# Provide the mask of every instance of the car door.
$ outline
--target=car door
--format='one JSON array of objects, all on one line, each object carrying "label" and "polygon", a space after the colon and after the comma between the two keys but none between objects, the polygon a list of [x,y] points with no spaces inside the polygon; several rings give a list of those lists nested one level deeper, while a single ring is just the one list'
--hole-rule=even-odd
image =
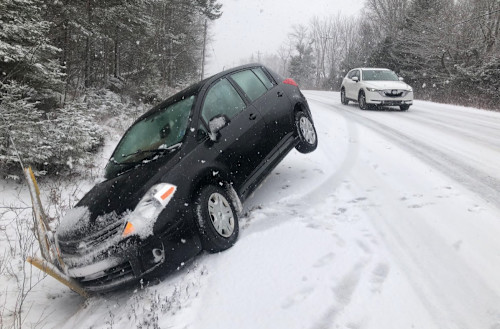
[{"label": "car door", "polygon": [[252,104],[261,114],[264,118],[266,123],[266,132],[264,136],[261,145],[265,156],[269,155],[286,135],[293,132],[293,123],[291,117],[291,104],[289,99],[284,93],[282,86],[278,85],[262,68],[258,67],[231,74],[231,77],[241,89]]},{"label": "car door", "polygon": [[352,78],[357,76],[359,80],[359,70],[352,70],[348,75],[345,84],[345,88],[346,96],[350,99],[358,100],[357,99],[357,82],[353,81]]},{"label": "car door", "polygon": [[257,109],[244,100],[242,96],[227,78],[223,78],[210,87],[206,94],[201,110],[201,116],[203,121],[208,125],[211,119],[218,116],[225,115],[229,120],[228,124],[219,130],[219,135],[216,142],[210,143],[211,151],[215,158],[215,162],[222,163],[228,170],[233,179],[233,184],[237,190],[244,184],[254,170],[262,161],[264,155],[262,149],[263,136],[266,128],[264,119]]}]

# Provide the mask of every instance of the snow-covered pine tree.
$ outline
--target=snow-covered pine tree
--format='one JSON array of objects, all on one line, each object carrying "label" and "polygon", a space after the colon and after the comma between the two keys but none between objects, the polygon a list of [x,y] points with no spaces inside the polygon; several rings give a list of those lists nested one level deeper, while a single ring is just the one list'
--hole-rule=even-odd
[{"label": "snow-covered pine tree", "polygon": [[302,88],[312,87],[314,83],[314,75],[315,71],[314,56],[312,46],[312,41],[309,37],[307,27],[302,25],[294,26],[294,32],[290,35],[296,52],[295,55],[292,55],[290,60],[289,71],[292,76]]},{"label": "snow-covered pine tree", "polygon": [[59,102],[62,72],[56,57],[59,50],[50,44],[48,34],[51,23],[42,19],[43,2],[36,0],[3,0],[0,4],[0,155],[0,170],[7,175],[19,170],[19,155],[25,164],[29,164],[40,170],[67,166],[68,158],[78,160],[86,157],[88,151],[94,149],[101,141],[99,130],[91,123],[92,117],[85,115],[86,107],[59,108]]},{"label": "snow-covered pine tree", "polygon": [[38,108],[51,107],[57,102],[62,85],[61,76],[62,78],[61,67],[56,59],[59,49],[51,45],[48,36],[50,23],[42,19],[42,13],[44,6],[43,1],[37,0],[1,0],[0,7],[0,80],[3,84],[7,84],[11,81],[15,81],[20,84],[29,86],[32,90],[29,96],[29,102],[39,102]]}]

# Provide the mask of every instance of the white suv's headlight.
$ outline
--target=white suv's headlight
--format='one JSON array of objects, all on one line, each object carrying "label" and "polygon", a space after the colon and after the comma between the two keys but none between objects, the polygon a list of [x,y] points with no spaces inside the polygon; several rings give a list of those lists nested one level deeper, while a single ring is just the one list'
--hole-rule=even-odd
[{"label": "white suv's headlight", "polygon": [[375,88],[373,88],[367,87],[366,89],[371,92],[378,92],[379,90]]},{"label": "white suv's headlight", "polygon": [[169,202],[173,196],[176,190],[176,186],[166,183],[161,183],[156,185],[155,185],[149,189],[137,205],[134,210],[127,215],[127,223],[123,232],[122,236],[125,237],[132,235],[137,235],[143,239],[152,234],[154,223],[161,212]]}]

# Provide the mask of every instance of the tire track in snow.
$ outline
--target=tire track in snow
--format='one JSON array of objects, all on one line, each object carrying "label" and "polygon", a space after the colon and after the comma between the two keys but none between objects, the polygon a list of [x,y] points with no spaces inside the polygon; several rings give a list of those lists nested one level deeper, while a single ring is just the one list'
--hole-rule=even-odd
[{"label": "tire track in snow", "polygon": [[434,146],[412,138],[398,130],[357,113],[350,109],[346,108],[342,108],[338,105],[327,102],[323,99],[309,96],[310,99],[328,106],[336,110],[343,115],[350,124],[353,122],[369,128],[380,134],[425,162],[431,165],[434,169],[438,170],[466,187],[480,196],[489,203],[500,209],[500,200],[499,196],[500,186],[500,180],[485,173],[471,166],[452,154],[443,152]]},{"label": "tire track in snow", "polygon": [[[348,143],[346,153],[337,170],[333,171],[333,174],[325,179],[321,184],[316,187],[306,195],[301,196],[302,201],[308,204],[313,205],[319,203],[323,203],[325,196],[332,194],[342,182],[347,175],[358,158],[359,150],[358,140],[359,132],[356,124],[342,116],[340,116],[345,122],[347,133],[346,139]],[[337,161],[334,158],[338,153],[332,143],[322,143],[320,139],[317,147],[330,159],[333,164]],[[321,130],[328,131],[328,120],[322,117],[319,121],[316,117],[315,124],[321,128]],[[318,102],[314,99],[310,98],[314,102]],[[320,113],[321,117],[326,113]],[[329,105],[320,101],[319,103]]]},{"label": "tire track in snow", "polygon": [[[495,307],[498,303],[498,290],[491,283],[491,278],[482,274],[481,262],[468,261],[461,258],[462,255],[456,252],[456,246],[450,245],[443,237],[440,230],[430,221],[414,212],[411,221],[394,221],[390,213],[408,214],[404,206],[393,203],[400,197],[397,190],[391,191],[390,186],[379,193],[380,204],[387,206],[370,208],[367,213],[383,242],[395,257],[396,265],[403,270],[413,293],[418,299],[437,328],[494,328],[500,316]],[[314,99],[329,106],[355,123],[368,128],[378,135],[392,143],[405,152],[420,159],[426,164],[461,184],[487,201],[493,206],[499,208],[500,203],[495,197],[498,193],[500,185],[498,180],[482,182],[484,177],[489,177],[483,172],[458,159],[452,152],[444,152],[431,144],[416,140],[386,124],[364,117],[365,112],[349,110],[344,106],[333,104],[330,98],[312,95]],[[360,182],[374,180],[368,164],[358,162],[357,178]],[[377,282],[376,275],[387,276],[386,269],[382,266],[373,270],[373,282]],[[337,309],[332,309],[324,318],[337,321],[340,316]],[[381,188],[387,185],[382,174],[377,185]],[[323,321],[314,328],[329,328],[328,322]],[[478,252],[482,249],[474,246]],[[489,255],[495,255],[493,250]],[[471,227],[475,231],[482,232]]]}]

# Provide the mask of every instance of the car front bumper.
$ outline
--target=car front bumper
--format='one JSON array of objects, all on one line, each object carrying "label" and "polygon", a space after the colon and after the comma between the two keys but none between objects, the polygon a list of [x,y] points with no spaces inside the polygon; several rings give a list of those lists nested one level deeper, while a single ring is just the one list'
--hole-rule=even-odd
[{"label": "car front bumper", "polygon": [[389,106],[412,105],[413,103],[413,92],[410,92],[402,90],[398,90],[393,92],[392,90],[382,90],[378,91],[366,91],[366,103],[369,104],[385,106]]},{"label": "car front bumper", "polygon": [[121,240],[117,239],[109,241],[103,246],[82,253],[68,254],[62,253],[62,259],[66,267],[66,274],[77,281],[87,291],[97,293],[107,292],[128,284],[136,283],[142,278],[160,268],[166,273],[173,271],[179,268],[183,262],[193,257],[201,251],[201,244],[198,236],[193,232],[188,232],[179,227],[160,237],[152,236],[144,240],[136,238]]}]

